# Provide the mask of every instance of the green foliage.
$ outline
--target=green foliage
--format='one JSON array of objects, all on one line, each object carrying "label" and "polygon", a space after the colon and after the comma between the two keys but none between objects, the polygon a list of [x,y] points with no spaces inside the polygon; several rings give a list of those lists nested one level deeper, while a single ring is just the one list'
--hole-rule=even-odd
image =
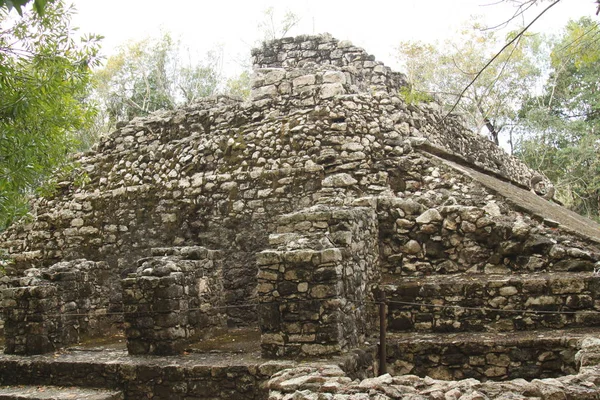
[{"label": "green foliage", "polygon": [[234,78],[229,78],[226,82],[226,87],[225,92],[230,95],[236,96],[245,99],[249,98],[251,89],[251,77],[249,71],[243,71],[238,77]]},{"label": "green foliage", "polygon": [[[432,45],[419,42],[402,42],[399,47],[399,59],[403,64],[409,81],[414,91],[433,95],[441,101],[447,112],[453,106],[461,93],[501,46],[515,36],[501,39],[496,31],[483,29],[476,21],[471,26],[461,31],[459,35],[442,43]],[[476,132],[487,130],[490,139],[498,143],[498,134],[514,120],[522,100],[541,74],[537,62],[541,48],[539,36],[523,36],[512,45],[494,62],[488,67],[465,93],[456,110],[463,115],[469,127]]]},{"label": "green foliage", "polygon": [[97,64],[98,36],[86,36],[77,44],[72,38],[73,29],[69,23],[73,10],[60,0],[46,5],[44,16],[24,12],[23,18],[10,22],[5,11],[0,10],[0,22],[2,29],[0,36],[0,144],[0,230],[17,217],[27,212],[26,196],[43,186],[48,176],[54,171],[68,164],[68,156],[75,143],[74,132],[85,128],[93,118],[94,110],[85,100],[90,88],[90,66]]},{"label": "green foliage", "polygon": [[406,87],[402,87],[399,92],[399,96],[408,104],[415,104],[419,103],[424,102],[428,103],[434,101],[434,98],[428,93],[416,90],[411,86]]},{"label": "green foliage", "polygon": [[600,207],[600,92],[598,84],[600,80],[600,42],[600,29],[597,23],[588,18],[583,18],[578,21],[569,21],[561,37],[553,44],[551,56],[551,70],[541,95],[530,97],[520,110],[520,123],[525,134],[518,144],[517,155],[531,166],[545,173],[555,184],[558,190],[558,198],[579,213],[598,219]]},{"label": "green foliage", "polygon": [[[10,12],[13,8],[22,16],[23,14],[23,7],[32,0],[0,0],[0,8],[6,7]],[[34,0],[33,5],[33,10],[40,16],[44,14],[47,4],[57,0]]]},{"label": "green foliage", "polygon": [[179,43],[173,40],[169,34],[164,34],[158,38],[149,38],[123,46],[116,55],[109,58],[105,66],[94,75],[97,84],[96,97],[102,109],[100,129],[111,129],[117,121],[128,120],[138,116],[143,116],[160,109],[172,109],[179,105],[186,104],[215,93],[220,82],[220,51],[209,52],[203,62],[180,65],[181,53]]}]

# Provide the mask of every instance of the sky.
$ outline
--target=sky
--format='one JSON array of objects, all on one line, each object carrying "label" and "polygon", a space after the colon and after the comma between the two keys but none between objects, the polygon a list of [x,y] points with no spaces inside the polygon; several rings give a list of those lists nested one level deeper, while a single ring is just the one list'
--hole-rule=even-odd
[{"label": "sky", "polygon": [[[441,41],[454,34],[464,21],[477,14],[491,27],[509,19],[516,12],[515,1],[505,0],[342,0],[234,0],[178,0],[173,2],[152,0],[71,0],[78,11],[72,22],[83,33],[96,33],[104,36],[103,52],[106,57],[115,54],[117,47],[129,41],[159,35],[161,31],[170,33],[181,41],[191,54],[200,56],[219,45],[223,50],[223,73],[230,76],[241,70],[243,62],[248,60],[251,48],[256,46],[262,39],[258,24],[265,20],[265,10],[273,6],[276,19],[281,20],[286,12],[291,11],[302,19],[287,35],[329,33],[339,40],[349,40],[394,69],[401,69],[394,56],[394,50],[400,41],[419,40],[429,42]],[[595,15],[596,5],[594,0],[562,0],[537,21],[531,30],[539,32],[558,33],[569,19]],[[552,2],[547,0],[529,10],[517,23],[527,23]]]}]

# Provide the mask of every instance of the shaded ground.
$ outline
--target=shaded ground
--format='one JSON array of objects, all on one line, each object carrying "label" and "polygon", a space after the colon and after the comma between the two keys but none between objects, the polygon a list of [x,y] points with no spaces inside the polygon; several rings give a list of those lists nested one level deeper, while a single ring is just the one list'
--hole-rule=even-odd
[{"label": "shaded ground", "polygon": [[[89,338],[77,344],[53,353],[31,356],[23,356],[0,354],[0,362],[19,359],[46,362],[70,363],[91,362],[98,364],[108,363],[113,364],[143,364],[161,366],[172,365],[187,366],[194,365],[214,367],[222,367],[236,365],[244,366],[262,364],[269,361],[260,357],[260,334],[257,328],[244,328],[240,329],[232,329],[228,331],[214,332],[211,337],[191,343],[184,354],[172,356],[129,356],[126,347],[126,340],[122,334],[107,335],[99,338]],[[289,361],[284,361],[288,364],[293,363]]]},{"label": "shaded ground", "polygon": [[260,342],[261,336],[259,328],[238,328],[219,331],[202,340],[191,343],[188,347],[190,352],[211,352],[215,353],[220,352],[232,352],[249,353],[260,352]]},{"label": "shaded ground", "polygon": [[[212,332],[205,337],[192,342],[187,346],[185,355],[191,353],[204,354],[202,353],[217,354],[234,353],[238,358],[241,353],[246,354],[254,358],[260,358],[260,332],[258,328],[251,327],[247,328],[225,329]],[[68,347],[67,351],[82,351],[89,352],[112,351],[122,351],[126,352],[126,340],[122,332],[95,338],[89,338],[84,340],[80,343]]]}]

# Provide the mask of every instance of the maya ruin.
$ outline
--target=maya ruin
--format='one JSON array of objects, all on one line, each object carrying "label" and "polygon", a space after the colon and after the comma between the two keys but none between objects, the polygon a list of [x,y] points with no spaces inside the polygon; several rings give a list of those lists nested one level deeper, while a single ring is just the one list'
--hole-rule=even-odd
[{"label": "maya ruin", "polygon": [[[103,139],[94,150],[78,156],[78,167],[52,197],[34,200],[32,219],[15,225],[0,235],[0,246],[12,261],[0,281],[4,355],[0,355],[0,399],[166,399],[372,400],[600,399],[600,274],[600,226],[553,202],[551,183],[483,137],[465,129],[458,116],[446,117],[437,103],[407,104],[398,94],[407,80],[352,43],[321,34],[270,41],[253,51],[254,75],[250,100],[221,97],[205,99],[194,106],[131,120]],[[379,309],[382,295],[387,305],[386,374],[378,376]]]}]

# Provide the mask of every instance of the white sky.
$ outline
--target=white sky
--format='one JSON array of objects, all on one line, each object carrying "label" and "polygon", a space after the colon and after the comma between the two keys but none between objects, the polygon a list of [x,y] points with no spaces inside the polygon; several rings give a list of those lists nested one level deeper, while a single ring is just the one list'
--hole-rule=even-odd
[{"label": "white sky", "polygon": [[[350,40],[393,68],[398,68],[393,55],[395,46],[402,40],[420,40],[433,42],[452,35],[460,25],[472,15],[482,15],[489,25],[496,25],[508,19],[516,10],[510,1],[492,0],[287,0],[179,0],[175,1],[139,0],[71,0],[78,10],[73,22],[84,33],[96,33],[105,36],[103,43],[104,55],[109,56],[115,53],[115,48],[129,40],[138,40],[150,35],[159,35],[161,30],[170,32],[187,46],[193,54],[203,54],[218,44],[224,47],[224,74],[229,75],[237,72],[239,60],[249,56],[250,50],[261,39],[258,26],[264,19],[264,11],[272,6],[280,17],[289,10],[301,17],[300,23],[291,31],[289,35],[321,33],[327,32],[341,40]],[[584,15],[595,17],[596,5],[594,0],[562,0],[542,17],[533,27],[533,31],[558,33],[569,19],[576,19]],[[525,15],[526,24],[551,2],[546,0]]]}]

